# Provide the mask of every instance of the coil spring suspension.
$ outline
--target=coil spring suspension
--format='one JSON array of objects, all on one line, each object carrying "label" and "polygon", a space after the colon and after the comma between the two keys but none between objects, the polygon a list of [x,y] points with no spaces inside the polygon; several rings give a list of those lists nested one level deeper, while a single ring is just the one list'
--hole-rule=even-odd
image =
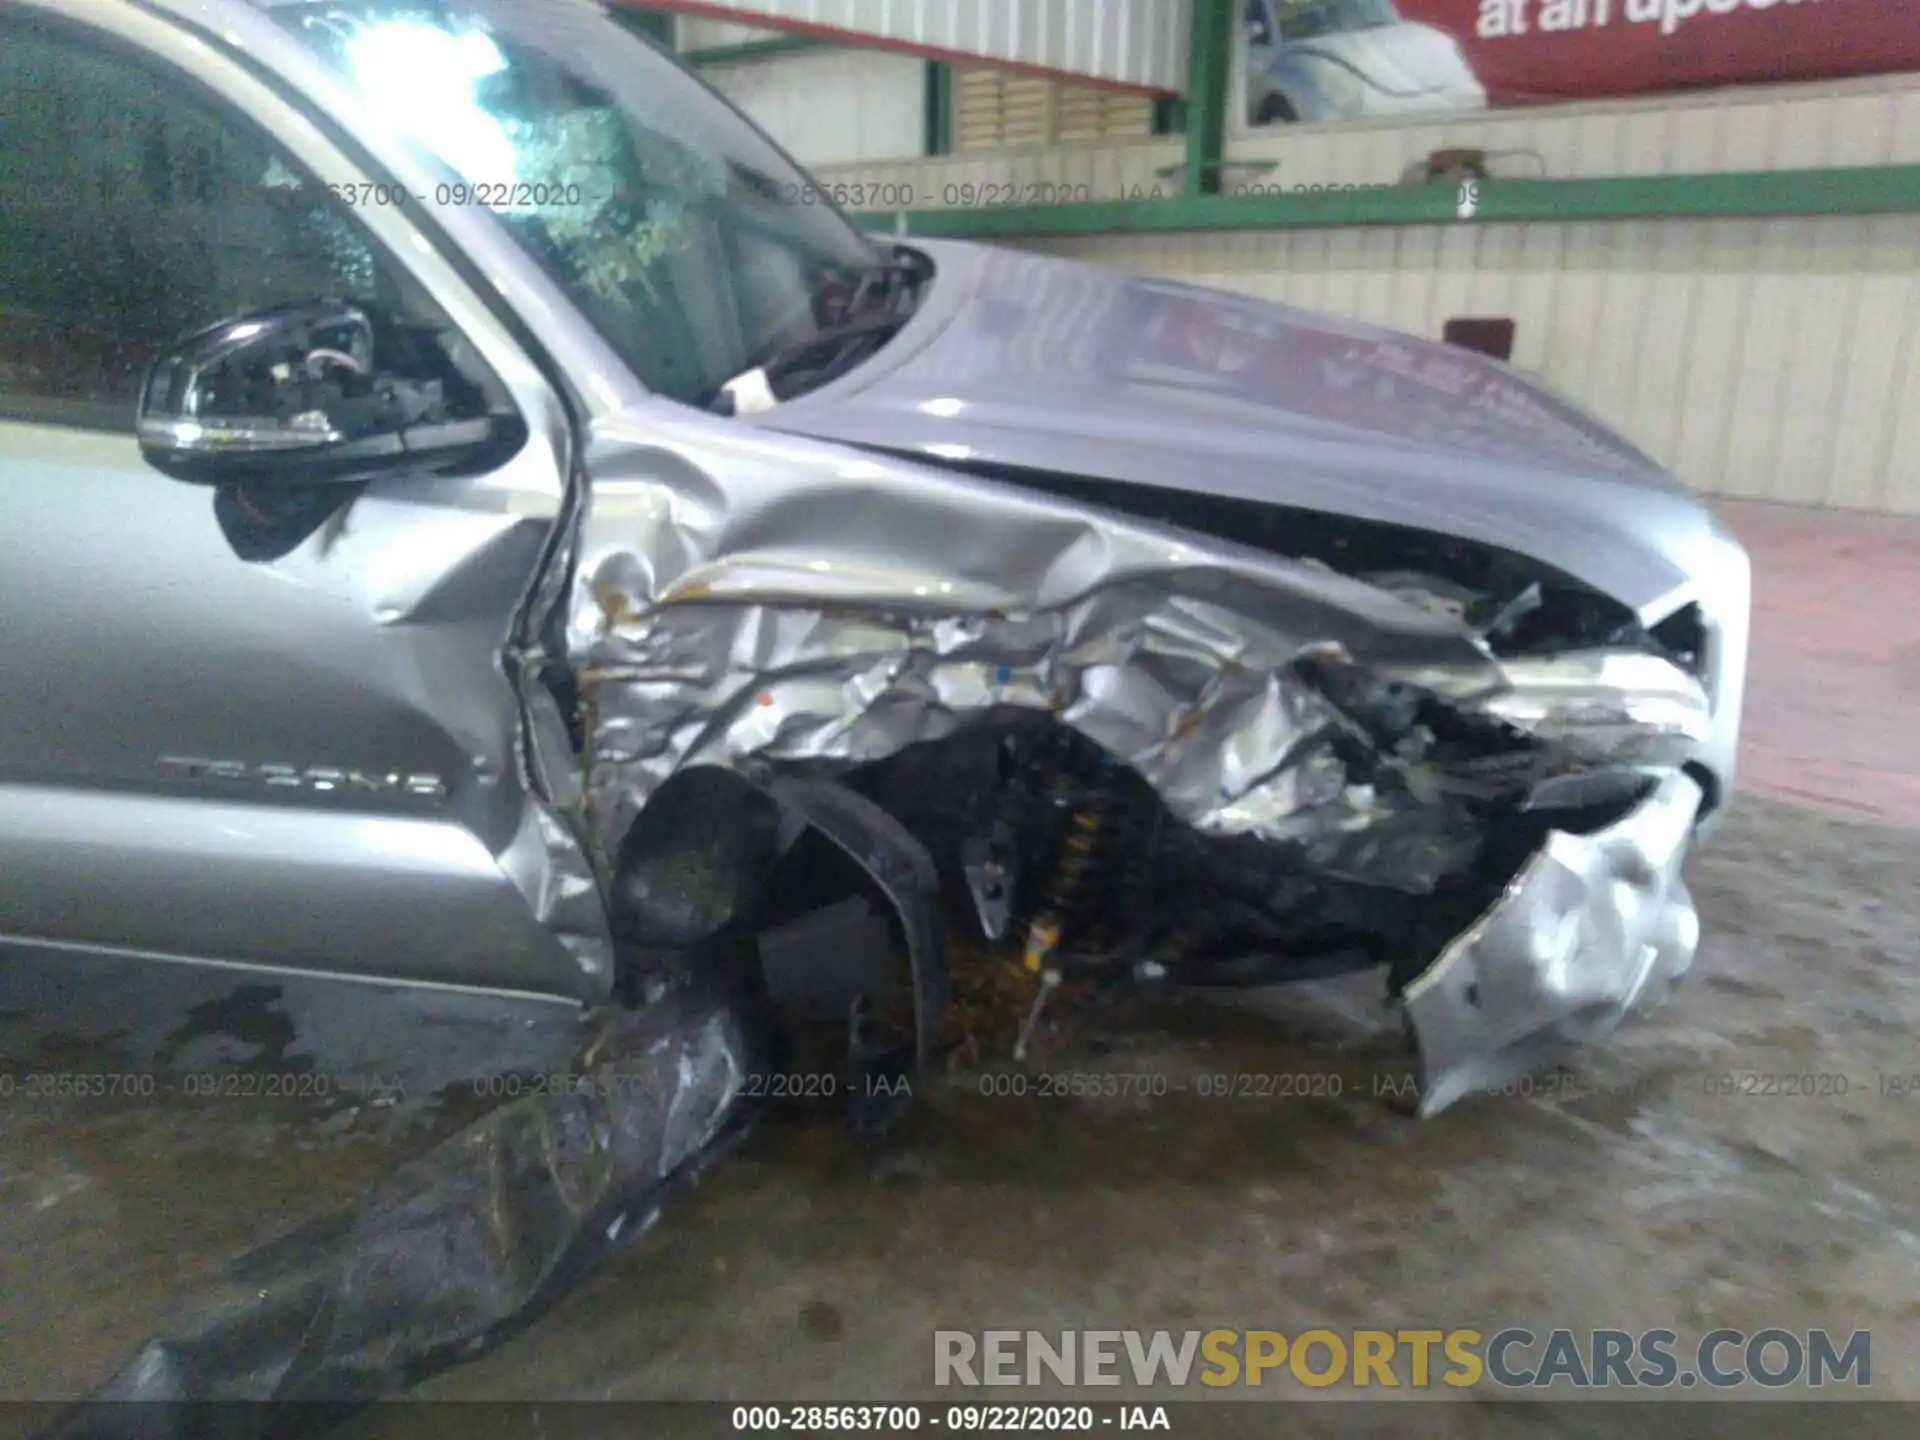
[{"label": "coil spring suspension", "polygon": [[1020,963],[1031,975],[1054,971],[1096,972],[1110,967],[1136,936],[1146,905],[1158,811],[1144,785],[1108,754],[1069,732],[1049,737],[1013,789],[1013,798],[1026,807],[1013,934],[1020,937]]}]

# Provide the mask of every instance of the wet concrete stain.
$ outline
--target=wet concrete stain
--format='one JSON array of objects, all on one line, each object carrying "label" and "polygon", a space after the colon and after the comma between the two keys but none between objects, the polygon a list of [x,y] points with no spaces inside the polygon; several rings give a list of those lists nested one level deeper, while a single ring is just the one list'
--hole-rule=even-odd
[{"label": "wet concrete stain", "polygon": [[155,1054],[157,1064],[170,1067],[195,1040],[215,1038],[230,1039],[253,1049],[252,1061],[265,1064],[283,1064],[296,1033],[293,1019],[280,1004],[284,993],[281,986],[244,984],[218,999],[191,1006],[185,1019]]},{"label": "wet concrete stain", "polygon": [[830,1342],[840,1340],[845,1332],[845,1319],[839,1308],[829,1302],[815,1299],[802,1304],[799,1315],[801,1332],[809,1339],[818,1342]]},{"label": "wet concrete stain", "polygon": [[[1193,1001],[1122,1007],[1099,1038],[1048,1061],[1051,1074],[1114,1077],[1107,1098],[1015,1092],[999,1072],[929,1078],[911,1132],[883,1150],[860,1148],[827,1115],[777,1114],[696,1193],[535,1327],[492,1356],[429,1382],[422,1394],[452,1398],[939,1398],[931,1387],[933,1329],[1489,1326],[1872,1329],[1878,1395],[1914,1398],[1920,1277],[1920,837],[1761,802],[1744,802],[1692,869],[1709,939],[1693,982],[1564,1074],[1472,1100],[1425,1124],[1397,1115],[1388,1100],[1407,1072],[1395,1018],[1351,986],[1264,996],[1255,1012]],[[139,1343],[169,1290],[269,1233],[339,1203],[484,1100],[457,1086],[399,1130],[315,1107],[86,1099],[0,1106],[0,1395],[77,1395]],[[298,1069],[279,1017],[299,1006],[258,994],[162,1027],[189,1057],[230,1017],[249,1064]],[[9,1071],[96,1058],[128,1040],[38,1031],[24,1050],[17,1021],[0,1025]],[[1493,1434],[1500,1407],[1473,1406],[1458,1433]],[[392,1043],[417,1048],[442,1042],[409,1015]],[[1916,1075],[1912,1096],[1890,1091],[1887,1076]],[[1785,1076],[1815,1077],[1803,1094],[1779,1091]]]}]

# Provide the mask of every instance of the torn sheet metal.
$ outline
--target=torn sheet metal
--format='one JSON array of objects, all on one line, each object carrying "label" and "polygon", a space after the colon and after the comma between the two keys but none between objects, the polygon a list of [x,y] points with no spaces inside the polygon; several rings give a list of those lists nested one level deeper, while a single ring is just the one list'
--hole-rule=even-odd
[{"label": "torn sheet metal", "polygon": [[1699,942],[1699,920],[1681,872],[1703,792],[1690,775],[1674,773],[1648,799],[1618,823],[1586,836],[1554,831],[1494,905],[1404,991],[1405,1013],[1419,1057],[1420,1114],[1431,1115],[1472,1092],[1493,1087],[1561,1061],[1572,1048],[1602,1040],[1635,1006],[1689,969]]},{"label": "torn sheet metal", "polygon": [[501,871],[523,895],[534,918],[553,935],[583,978],[599,993],[611,988],[614,975],[614,951],[599,881],[588,856],[555,810],[531,796],[512,842],[498,855]]},{"label": "torn sheet metal", "polygon": [[[738,772],[759,786],[838,775],[1019,711],[1053,716],[1146,780],[1172,817],[1205,837],[1250,837],[1290,847],[1319,875],[1421,895],[1476,864],[1489,818],[1582,796],[1584,804],[1624,800],[1693,757],[1712,732],[1712,696],[1673,659],[1623,648],[1501,658],[1465,618],[1320,564],[981,476],[784,436],[768,441],[699,417],[665,413],[602,426],[587,454],[593,497],[577,535],[575,585],[565,616],[567,658],[583,695],[586,833],[605,863],[668,780],[702,766]],[[1607,959],[1628,935],[1652,934],[1635,885],[1594,878],[1580,893],[1597,949],[1587,979],[1559,977],[1557,955],[1531,956],[1545,972],[1513,987],[1540,994],[1482,1028],[1428,1029],[1437,1107],[1456,1070],[1451,1044],[1505,1046],[1528,1030],[1568,1019],[1556,996],[1627,1004],[1640,985]],[[1462,719],[1448,736],[1418,726],[1389,735],[1359,712],[1382,688]],[[1533,865],[1589,880],[1584,838],[1564,834]],[[1685,890],[1648,884],[1647,907],[1682,906],[1661,924],[1686,929]]]},{"label": "torn sheet metal", "polygon": [[[717,606],[673,607],[611,637],[596,661],[598,740],[593,788],[614,836],[626,830],[634,807],[671,774],[686,765],[824,762],[841,766],[882,759],[918,741],[944,738],[970,719],[1009,706],[1052,712],[1140,771],[1180,816],[1200,828],[1230,832],[1275,826],[1339,778],[1310,762],[1312,749],[1342,727],[1330,704],[1283,670],[1293,653],[1284,636],[1247,621],[1236,644],[1216,619],[1198,625],[1181,598],[1137,585],[1107,589],[1059,612],[1016,619]],[[628,742],[651,736],[659,747],[652,755]]]},{"label": "torn sheet metal", "polygon": [[1712,734],[1711,702],[1701,683],[1672,661],[1644,650],[1603,649],[1511,658],[1501,662],[1502,685],[1483,697],[1461,696],[1467,707],[1552,747],[1571,762],[1676,767],[1696,755]]},{"label": "torn sheet metal", "polygon": [[[1051,713],[1144,777],[1175,817],[1204,833],[1291,841],[1350,834],[1395,810],[1358,791],[1336,749],[1355,727],[1297,664],[1318,656],[1432,693],[1545,744],[1531,761],[1533,779],[1606,753],[1613,763],[1670,762],[1706,733],[1711,706],[1697,681],[1660,657],[1588,656],[1548,662],[1500,662],[1462,621],[1322,567],[984,480],[783,439],[777,466],[737,437],[673,437],[673,452],[606,443],[592,457],[595,501],[584,531],[568,640],[589,708],[587,803],[598,848],[611,855],[647,800],[678,771],[706,764],[758,774],[797,767],[830,773],[884,758],[1009,708]],[[1616,677],[1636,687],[1609,708],[1597,698]]]},{"label": "torn sheet metal", "polygon": [[102,1387],[48,1432],[49,1440],[142,1440],[243,1435],[253,1440],[315,1433],[339,1422],[351,1409],[485,1351],[534,1318],[609,1253],[646,1228],[675,1189],[692,1181],[747,1120],[748,1077],[763,1053],[744,989],[731,994],[710,976],[648,1007],[601,1016],[573,1072],[575,1081],[504,1105],[391,1174],[352,1212],[319,1219],[244,1256]]}]

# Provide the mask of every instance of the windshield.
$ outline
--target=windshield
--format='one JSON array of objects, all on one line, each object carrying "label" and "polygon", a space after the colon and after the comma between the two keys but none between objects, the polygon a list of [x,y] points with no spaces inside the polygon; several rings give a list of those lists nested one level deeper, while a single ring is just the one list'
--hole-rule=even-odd
[{"label": "windshield", "polygon": [[655,393],[704,404],[724,382],[842,319],[848,298],[880,259],[877,250],[774,144],[694,77],[588,0],[295,0],[273,5],[274,16],[334,64],[396,130],[437,158],[450,174],[429,201],[488,207]]},{"label": "windshield", "polygon": [[1303,0],[1303,3],[1278,5],[1277,10],[1281,39],[1289,41],[1309,40],[1346,32],[1403,24],[1392,0]]}]

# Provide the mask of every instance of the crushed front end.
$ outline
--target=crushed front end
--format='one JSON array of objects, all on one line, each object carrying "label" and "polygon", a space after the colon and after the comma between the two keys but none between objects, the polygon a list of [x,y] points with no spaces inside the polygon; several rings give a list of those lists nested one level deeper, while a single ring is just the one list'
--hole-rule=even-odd
[{"label": "crushed front end", "polygon": [[[652,955],[759,924],[796,825],[795,794],[839,795],[840,846],[878,880],[928,864],[906,890],[945,911],[939,978],[914,977],[922,1005],[967,1007],[984,987],[1006,997],[1005,1024],[964,1044],[1021,1059],[1041,1041],[1049,1008],[1108,985],[1261,986],[1379,967],[1406,1018],[1426,1114],[1597,1039],[1690,966],[1699,930],[1680,869],[1698,822],[1722,797],[1703,756],[1716,738],[1710,628],[1684,606],[1655,626],[1586,585],[1525,557],[1468,540],[1281,510],[1288,554],[1248,545],[1232,516],[1212,529],[1103,506],[1043,478],[972,474],[782,437],[777,447],[690,420],[669,447],[603,435],[563,616],[585,778],[578,816],[629,950]],[[920,1050],[967,1030],[922,1009]]]}]

